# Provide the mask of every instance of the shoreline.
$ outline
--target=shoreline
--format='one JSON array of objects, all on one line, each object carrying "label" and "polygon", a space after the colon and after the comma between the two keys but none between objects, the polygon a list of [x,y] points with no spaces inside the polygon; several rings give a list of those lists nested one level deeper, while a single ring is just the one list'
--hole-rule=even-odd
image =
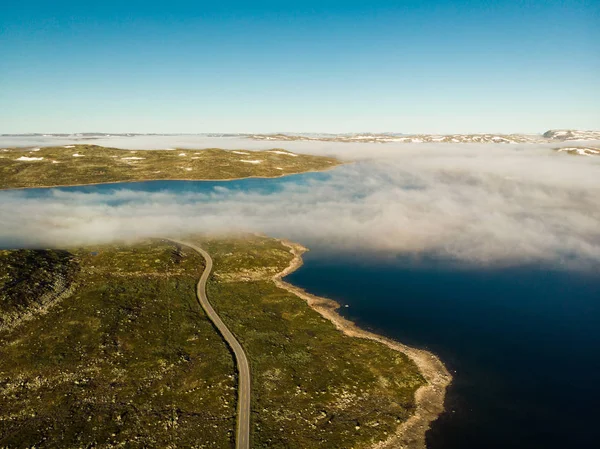
[{"label": "shoreline", "polygon": [[438,357],[427,351],[413,348],[383,336],[361,329],[354,323],[338,314],[339,304],[333,300],[312,295],[301,288],[284,281],[283,278],[300,268],[303,264],[302,254],[309,250],[300,244],[282,239],[278,239],[294,257],[286,268],[272,277],[273,282],[279,287],[305,300],[308,306],[333,323],[335,327],[346,335],[353,337],[369,339],[383,344],[396,351],[403,353],[414,362],[427,383],[419,388],[415,394],[415,401],[416,409],[413,415],[406,421],[400,424],[394,434],[387,439],[373,445],[371,449],[390,449],[394,448],[413,449],[426,449],[425,435],[431,424],[444,410],[444,402],[446,389],[452,381],[452,377]]},{"label": "shoreline", "polygon": [[212,179],[206,178],[198,178],[194,179],[186,178],[152,179],[131,180],[98,182],[88,183],[66,184],[47,186],[15,187],[0,188],[0,192],[7,191],[14,191],[38,189],[49,189],[56,188],[93,186],[113,184],[138,183],[166,181],[179,181],[192,182],[196,181],[201,182],[224,182],[248,179],[277,179],[289,176],[313,173],[318,173],[330,171],[342,165],[346,165],[345,161],[339,164],[319,170],[311,170],[271,176],[252,176],[229,178],[216,178]]}]

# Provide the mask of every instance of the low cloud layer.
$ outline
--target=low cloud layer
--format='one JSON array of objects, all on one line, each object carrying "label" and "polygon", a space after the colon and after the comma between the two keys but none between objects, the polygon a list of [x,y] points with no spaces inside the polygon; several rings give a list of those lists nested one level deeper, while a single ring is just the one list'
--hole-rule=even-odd
[{"label": "low cloud layer", "polygon": [[383,254],[432,254],[468,262],[495,264],[538,262],[581,267],[600,266],[600,161],[553,152],[541,145],[416,145],[316,144],[304,142],[284,145],[288,150],[337,155],[360,161],[319,176],[309,176],[309,181],[284,181],[278,189],[269,193],[263,189],[237,190],[227,183],[220,183],[209,190],[179,193],[171,191],[153,192],[108,189],[95,193],[55,190],[41,198],[24,191],[0,192],[0,245],[4,247],[29,246],[59,246],[151,236],[166,236],[197,232],[253,231],[299,240],[309,245],[327,246],[341,250],[366,250]]}]

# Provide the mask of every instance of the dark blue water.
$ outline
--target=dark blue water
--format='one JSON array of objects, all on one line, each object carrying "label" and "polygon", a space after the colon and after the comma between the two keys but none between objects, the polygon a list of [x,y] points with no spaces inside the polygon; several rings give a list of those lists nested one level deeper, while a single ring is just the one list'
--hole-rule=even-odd
[{"label": "dark blue water", "polygon": [[600,276],[596,273],[563,272],[532,266],[497,269],[466,269],[440,263],[419,263],[403,260],[362,262],[356,257],[336,257],[314,250],[305,255],[305,265],[287,279],[317,295],[329,297],[349,306],[341,309],[342,314],[364,327],[411,345],[428,349],[439,355],[454,375],[454,381],[447,394],[447,412],[435,422],[427,437],[430,449],[535,448],[577,448],[598,447],[597,429],[600,403]]}]

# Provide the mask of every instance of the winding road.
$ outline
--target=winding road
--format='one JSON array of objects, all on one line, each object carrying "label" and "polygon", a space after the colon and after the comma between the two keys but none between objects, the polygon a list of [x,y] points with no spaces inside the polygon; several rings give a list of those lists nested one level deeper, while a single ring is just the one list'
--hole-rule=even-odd
[{"label": "winding road", "polygon": [[230,347],[235,356],[238,373],[238,392],[237,411],[238,415],[236,437],[236,449],[250,449],[250,396],[251,392],[250,371],[248,360],[244,350],[234,335],[223,322],[211,305],[206,294],[206,284],[212,270],[213,262],[209,254],[203,249],[193,244],[173,239],[164,239],[169,241],[189,248],[200,254],[206,260],[206,266],[197,285],[197,299],[207,315]]}]

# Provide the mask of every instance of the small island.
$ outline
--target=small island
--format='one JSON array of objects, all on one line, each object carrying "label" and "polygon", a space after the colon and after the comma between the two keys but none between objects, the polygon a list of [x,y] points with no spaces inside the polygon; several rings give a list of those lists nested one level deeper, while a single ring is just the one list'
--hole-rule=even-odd
[{"label": "small island", "polygon": [[596,157],[600,156],[600,147],[582,146],[572,146],[570,147],[565,147],[555,148],[555,151],[559,152],[563,152],[571,155],[588,156],[596,156]]},{"label": "small island", "polygon": [[184,149],[162,150],[126,150],[90,145],[68,145],[57,147],[31,148],[8,148],[0,149],[0,189],[47,187],[159,180],[227,180],[252,177],[272,178],[293,174],[327,170],[339,165],[342,162],[334,158],[293,153],[282,149],[258,151],[211,149],[194,150]]},{"label": "small island", "polygon": [[[0,251],[0,446],[5,447],[176,447],[232,448],[235,440],[237,371],[230,351],[196,300],[196,283],[205,269],[205,260],[187,246],[162,239],[142,242],[47,250],[22,250]],[[309,295],[281,279],[301,264],[302,246],[254,234],[234,237],[191,236],[184,239],[210,252],[214,264],[206,290],[214,309],[239,340],[247,354],[252,372],[250,447],[291,448],[423,448],[427,426],[443,409],[444,391],[451,377],[436,356],[361,330],[337,315],[334,301]]]}]

